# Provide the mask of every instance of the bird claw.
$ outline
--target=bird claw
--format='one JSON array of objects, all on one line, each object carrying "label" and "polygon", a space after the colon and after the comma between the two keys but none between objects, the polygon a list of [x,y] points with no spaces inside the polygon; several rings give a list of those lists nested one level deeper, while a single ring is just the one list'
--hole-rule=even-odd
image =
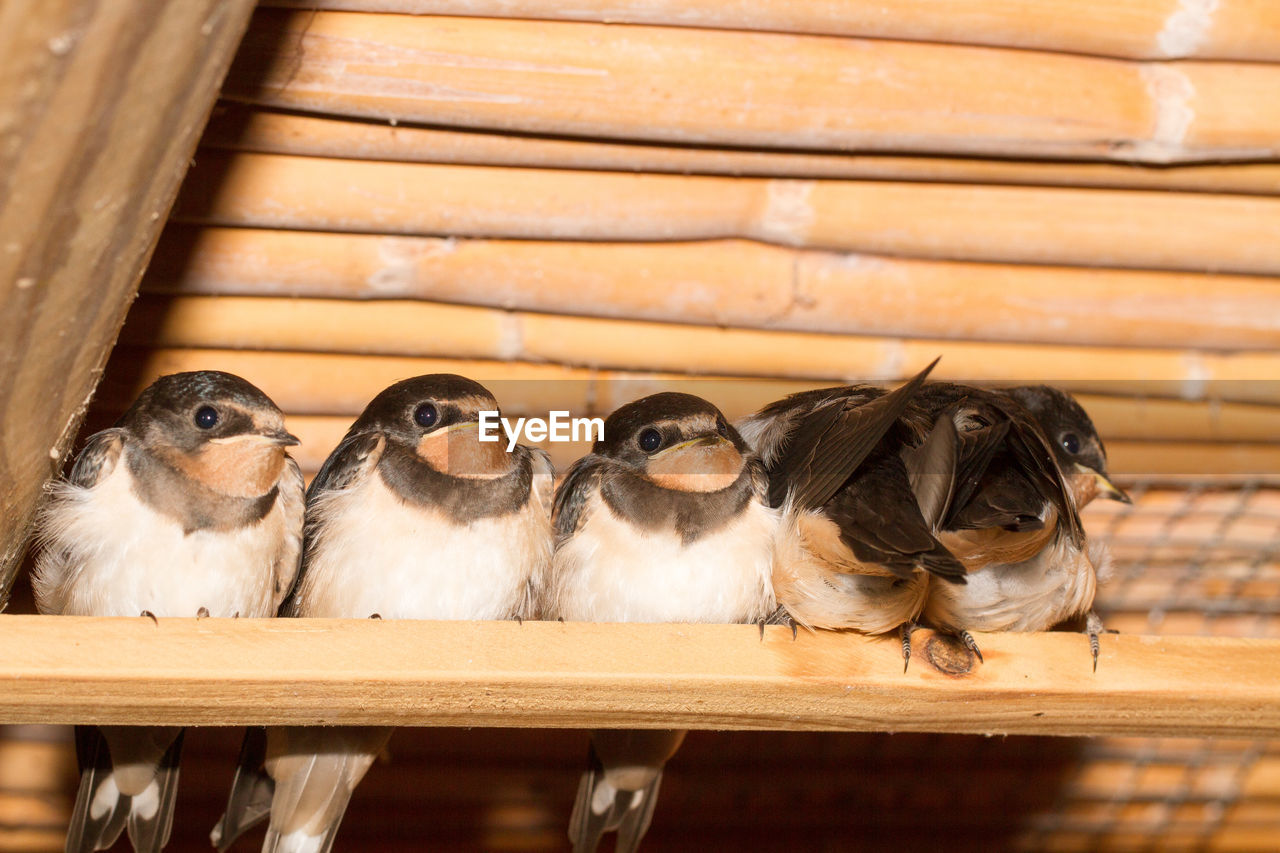
[{"label": "bird claw", "polygon": [[142,610],[139,618],[150,618],[154,624],[158,626],[158,619],[156,615],[149,610]]},{"label": "bird claw", "polygon": [[794,643],[798,638],[798,631],[799,623],[793,618],[788,617],[788,623],[791,630],[793,641]]},{"label": "bird claw", "polygon": [[521,614],[517,614],[512,618],[521,626],[523,626],[524,620]]},{"label": "bird claw", "polygon": [[1119,634],[1118,630],[1105,628],[1100,616],[1093,609],[1086,614],[1085,632],[1088,636],[1092,660],[1093,670],[1096,674],[1100,649],[1099,636],[1103,633]]},{"label": "bird claw", "polygon": [[962,630],[957,635],[964,645],[968,649],[976,656],[981,664],[986,662],[972,635],[966,630]]},{"label": "bird claw", "polygon": [[202,606],[198,610],[196,615],[196,619],[199,620],[209,618],[211,614],[207,607]]},{"label": "bird claw", "polygon": [[760,619],[757,624],[759,631],[759,638],[760,642],[764,642],[765,635],[766,619]]},{"label": "bird claw", "polygon": [[384,618],[378,613],[374,613],[367,617],[371,620],[381,620]]},{"label": "bird claw", "polygon": [[906,622],[899,626],[899,630],[904,666],[904,675],[908,670],[909,664],[911,657],[911,639],[912,635],[920,626],[914,622]]}]

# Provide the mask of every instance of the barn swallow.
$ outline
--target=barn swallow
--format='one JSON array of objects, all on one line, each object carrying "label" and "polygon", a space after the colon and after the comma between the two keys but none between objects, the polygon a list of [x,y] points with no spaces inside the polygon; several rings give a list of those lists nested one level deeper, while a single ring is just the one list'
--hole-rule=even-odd
[{"label": "barn swallow", "polygon": [[739,425],[764,462],[769,476],[771,502],[784,511],[773,585],[779,601],[792,623],[811,628],[850,628],[875,634],[891,631],[915,619],[922,608],[929,575],[957,585],[964,583],[964,568],[936,537],[936,520],[918,502],[912,483],[913,458],[903,453],[924,439],[929,420],[914,402],[933,364],[891,393],[870,384],[803,391],[769,405]]},{"label": "barn swallow", "polygon": [[[295,580],[302,545],[303,477],[284,449],[299,442],[285,430],[283,414],[264,393],[241,378],[214,370],[164,376],[148,387],[113,427],[93,435],[74,463],[68,481],[56,483],[39,518],[38,535],[43,547],[34,566],[33,584],[41,613],[104,616],[272,616]],[[169,840],[183,730],[179,728],[78,726],[76,736],[82,776],[66,842],[67,852],[108,849],[126,827],[135,851],[159,851]]]},{"label": "barn swallow", "polygon": [[[1104,544],[1087,542],[1078,511],[1097,496],[1129,503],[1129,497],[1112,482],[1107,472],[1105,449],[1087,413],[1069,394],[1048,386],[1026,386],[995,391],[941,384],[929,390],[933,411],[942,411],[937,425],[957,438],[959,465],[977,455],[981,461],[955,480],[953,497],[939,538],[966,567],[968,582],[964,587],[931,586],[923,615],[932,626],[958,634],[981,657],[968,631],[1039,631],[1084,614],[1095,670],[1101,621],[1092,609],[1099,574],[1107,571],[1111,561]],[[909,639],[904,639],[904,654],[909,654]],[[975,454],[973,449],[985,443],[986,449]]]},{"label": "barn swallow", "polygon": [[[298,617],[470,620],[520,619],[533,616],[551,559],[554,540],[551,524],[554,473],[546,453],[525,446],[480,441],[479,413],[499,410],[493,395],[478,383],[450,373],[411,378],[390,386],[373,399],[323,465],[307,492],[303,567],[280,615]],[[270,818],[263,850],[319,853],[330,850],[352,792],[391,735],[390,728],[285,728],[249,730],[225,814],[210,838],[219,850],[226,850],[238,835],[263,818]]]},{"label": "barn swallow", "polygon": [[[770,581],[779,514],[767,505],[767,481],[763,467],[717,408],[701,398],[681,393],[659,393],[622,406],[605,420],[603,438],[595,442],[591,453],[574,464],[556,494],[554,511],[557,545],[544,608],[545,618],[608,622],[761,623],[776,607]],[[595,731],[587,770],[580,784],[569,829],[575,853],[595,850],[604,832],[617,831],[617,851],[635,851],[649,825],[664,765],[681,743],[683,731],[625,732]]]}]

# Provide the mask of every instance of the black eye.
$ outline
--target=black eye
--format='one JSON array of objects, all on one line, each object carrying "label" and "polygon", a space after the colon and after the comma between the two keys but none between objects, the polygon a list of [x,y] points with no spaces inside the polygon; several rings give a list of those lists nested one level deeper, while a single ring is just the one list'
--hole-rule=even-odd
[{"label": "black eye", "polygon": [[435,405],[429,403],[425,403],[418,406],[415,410],[413,415],[415,423],[424,428],[428,428],[436,424],[439,419],[439,412]]},{"label": "black eye", "polygon": [[728,424],[722,420],[717,423],[717,433],[722,437],[728,438]]},{"label": "black eye", "polygon": [[1079,437],[1073,433],[1064,433],[1060,439],[1061,444],[1068,454],[1074,455],[1079,452],[1081,446]]},{"label": "black eye", "polygon": [[638,435],[638,443],[641,449],[647,453],[652,453],[660,448],[663,442],[661,433],[657,430],[653,428],[647,428]]},{"label": "black eye", "polygon": [[201,429],[210,429],[218,423],[219,417],[217,410],[210,406],[203,406],[196,411],[194,418],[195,424]]}]

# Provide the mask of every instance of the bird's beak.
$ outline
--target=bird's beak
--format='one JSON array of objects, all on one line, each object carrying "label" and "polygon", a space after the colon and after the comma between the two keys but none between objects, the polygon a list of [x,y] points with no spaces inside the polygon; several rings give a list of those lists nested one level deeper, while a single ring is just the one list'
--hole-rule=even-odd
[{"label": "bird's beak", "polygon": [[282,429],[264,432],[262,435],[265,439],[280,446],[298,446],[301,442],[297,437]]},{"label": "bird's beak", "polygon": [[301,443],[297,437],[282,429],[240,434],[210,439],[209,444],[229,444],[244,441],[250,441],[281,446],[295,446]]},{"label": "bird's beak", "polygon": [[1127,504],[1133,504],[1130,496],[1117,486],[1103,473],[1089,467],[1077,463],[1077,469],[1082,473],[1092,475],[1095,479],[1101,497]]},{"label": "bird's beak", "polygon": [[716,433],[710,433],[667,447],[655,455],[653,459],[679,450],[697,447],[710,447],[724,444],[733,445],[730,440]]}]

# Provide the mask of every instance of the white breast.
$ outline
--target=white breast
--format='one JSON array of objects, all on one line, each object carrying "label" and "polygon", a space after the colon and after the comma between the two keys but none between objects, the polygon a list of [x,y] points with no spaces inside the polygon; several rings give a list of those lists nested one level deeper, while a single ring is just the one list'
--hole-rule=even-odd
[{"label": "white breast", "polygon": [[201,530],[185,534],[180,523],[148,507],[131,491],[132,475],[122,463],[91,489],[59,483],[44,516],[42,538],[48,544],[36,564],[33,580],[40,612],[81,615],[137,617],[144,610],[159,616],[194,616],[203,607],[213,616],[274,616],[275,557],[288,530],[280,499],[263,519],[233,531]]},{"label": "white breast", "polygon": [[572,620],[615,622],[755,622],[768,616],[776,607],[770,582],[779,514],[754,500],[739,517],[722,528],[685,545],[675,532],[648,533],[615,515],[598,497],[594,498],[577,532],[558,549],[553,564],[550,615]]},{"label": "white breast", "polygon": [[1097,572],[1089,555],[1073,545],[1068,536],[1058,536],[1035,557],[1024,562],[990,565],[968,575],[966,585],[956,585],[932,578],[925,613],[930,622],[938,626],[977,631],[1041,631],[1088,610],[1092,605],[1097,583]]},{"label": "white breast", "polygon": [[521,511],[506,516],[479,519],[459,525],[433,509],[404,503],[374,474],[359,486],[321,496],[311,507],[320,532],[308,561],[299,595],[299,616],[366,618],[376,613],[385,618],[448,620],[486,620],[530,616],[530,586],[538,584],[550,559],[552,535],[548,512],[541,500],[530,500]]}]

